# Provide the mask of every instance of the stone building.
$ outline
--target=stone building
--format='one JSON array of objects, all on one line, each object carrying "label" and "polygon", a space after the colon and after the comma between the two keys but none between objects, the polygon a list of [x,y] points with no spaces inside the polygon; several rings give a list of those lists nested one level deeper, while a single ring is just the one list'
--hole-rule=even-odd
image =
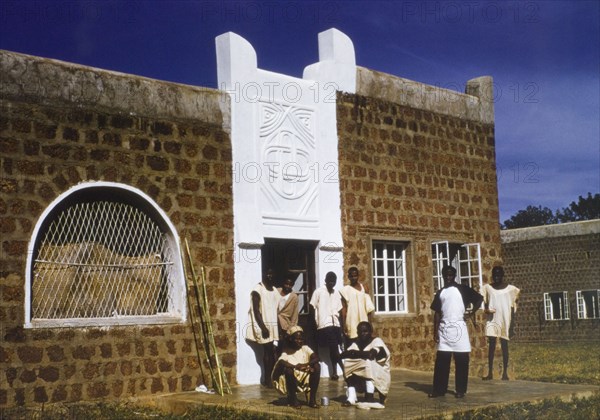
[{"label": "stone building", "polygon": [[502,249],[506,277],[508,281],[521,289],[515,324],[515,338],[521,341],[543,342],[548,341],[600,341],[600,220],[592,220],[501,231]]},{"label": "stone building", "polygon": [[[231,32],[217,38],[219,90],[175,84],[4,51],[0,52],[1,73],[0,282],[0,407],[136,396],[191,390],[203,380],[194,344],[188,298],[193,295],[182,259],[182,240],[187,239],[196,268],[204,266],[216,346],[231,384],[258,383],[261,374],[256,350],[244,339],[251,291],[267,267],[274,269],[278,280],[291,275],[301,299],[300,323],[311,330],[306,302],[329,270],[337,273],[339,288],[349,266],[357,266],[375,301],[374,327],[393,352],[392,366],[428,370],[433,364],[432,316],[429,306],[444,264],[457,266],[461,280],[478,288],[500,255],[491,77],[467,81],[466,93],[452,92],[356,66],[352,41],[333,28],[319,35],[319,62],[307,67],[302,79],[260,70],[251,44]],[[473,374],[480,373],[485,351],[482,333],[473,331]]]}]

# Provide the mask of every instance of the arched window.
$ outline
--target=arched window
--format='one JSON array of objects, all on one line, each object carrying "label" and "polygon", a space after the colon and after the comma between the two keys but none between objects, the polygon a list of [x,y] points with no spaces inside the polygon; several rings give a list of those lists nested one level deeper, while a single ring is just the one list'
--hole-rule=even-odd
[{"label": "arched window", "polygon": [[137,189],[121,184],[102,182],[79,184],[58,197],[44,212],[37,224],[29,248],[25,311],[25,327],[93,326],[170,323],[184,321],[186,316],[185,285],[178,237],[174,228],[162,210],[146,195]]}]

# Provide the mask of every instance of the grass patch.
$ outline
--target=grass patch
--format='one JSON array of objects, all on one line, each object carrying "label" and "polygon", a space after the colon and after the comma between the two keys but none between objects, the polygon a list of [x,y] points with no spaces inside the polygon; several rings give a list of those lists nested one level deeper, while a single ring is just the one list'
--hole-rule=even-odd
[{"label": "grass patch", "polygon": [[589,384],[600,385],[600,354],[598,350],[598,342],[582,343],[563,342],[555,343],[526,343],[510,342],[510,361],[513,365],[515,375],[517,379],[545,382],[576,384]]},{"label": "grass patch", "polygon": [[55,404],[40,408],[19,408],[0,410],[0,419],[23,420],[37,419],[50,420],[80,419],[91,420],[196,420],[200,419],[229,420],[293,420],[288,416],[281,416],[270,413],[266,414],[239,410],[233,408],[205,405],[195,407],[183,415],[176,415],[162,412],[155,409],[124,403],[83,403]]},{"label": "grass patch", "polygon": [[[574,398],[568,402],[562,401],[560,398],[548,399],[535,403],[526,402],[522,403],[517,403],[499,407],[490,407],[453,414],[452,420],[510,420],[514,419],[525,420],[545,419],[560,420],[587,420],[600,418],[600,393],[596,393],[592,397],[586,398]],[[432,417],[428,417],[424,420],[439,420],[447,418],[442,416],[436,416]]]}]

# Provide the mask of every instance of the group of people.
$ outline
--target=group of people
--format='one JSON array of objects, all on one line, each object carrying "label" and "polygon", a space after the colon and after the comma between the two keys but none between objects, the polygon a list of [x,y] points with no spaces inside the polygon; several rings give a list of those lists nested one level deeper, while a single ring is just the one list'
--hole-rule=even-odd
[{"label": "group of people", "polygon": [[[339,380],[338,366],[347,384],[346,400],[341,405],[350,406],[358,403],[357,393],[364,393],[363,403],[384,406],[390,386],[390,351],[381,339],[373,336],[373,329],[369,318],[374,309],[368,288],[360,282],[358,269],[352,266],[348,271],[349,284],[336,291],[337,276],[332,271],[326,274],[323,286],[314,291],[310,301],[311,312],[316,325],[318,346],[327,348],[331,363],[330,380]],[[434,312],[434,338],[437,348],[431,399],[447,394],[451,359],[454,357],[456,369],[455,397],[462,398],[467,393],[470,347],[467,322],[485,301],[484,310],[488,318],[486,324],[489,347],[489,373],[483,380],[493,379],[493,362],[497,338],[500,337],[503,359],[503,379],[507,379],[508,353],[508,341],[511,334],[511,322],[520,289],[505,283],[503,267],[495,267],[492,271],[493,283],[484,285],[480,294],[470,287],[456,282],[456,268],[447,265],[442,271],[445,286],[435,294],[431,307]],[[293,291],[294,280],[285,279],[281,288],[274,288],[273,270],[267,270],[265,277],[251,292],[250,331],[246,338],[257,343],[263,347],[263,385],[275,388],[285,395],[290,406],[300,408],[297,392],[307,393],[309,407],[319,407],[316,399],[321,373],[320,360],[317,353],[307,345],[304,330],[298,324],[298,296]],[[379,398],[375,400],[376,390]]]}]

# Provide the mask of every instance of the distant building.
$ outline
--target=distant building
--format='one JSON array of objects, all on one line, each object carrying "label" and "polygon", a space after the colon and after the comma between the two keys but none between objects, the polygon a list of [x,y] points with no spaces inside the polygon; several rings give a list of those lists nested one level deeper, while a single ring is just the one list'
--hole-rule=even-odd
[{"label": "distant building", "polygon": [[[430,304],[446,263],[457,267],[461,281],[478,288],[500,257],[492,82],[489,76],[468,81],[463,94],[356,67],[352,42],[334,28],[319,35],[319,62],[305,68],[303,79],[260,70],[251,44],[231,32],[217,38],[219,90],[175,84],[5,51],[0,51],[0,148],[0,292],[0,407],[136,396],[191,390],[202,381],[191,325],[181,241],[187,238],[196,268],[204,265],[215,339],[229,382],[243,384],[259,383],[259,357],[245,340],[251,291],[267,267],[274,269],[278,281],[293,276],[301,302],[300,321],[312,336],[307,301],[329,271],[335,271],[341,288],[349,266],[357,266],[375,301],[374,328],[391,349],[393,367],[431,369],[435,355]],[[474,374],[480,374],[485,355],[485,337],[472,331]]]},{"label": "distant building", "polygon": [[600,340],[600,220],[576,222],[501,231],[503,258],[507,281],[521,289],[516,318],[515,332],[517,340],[541,342],[548,341]]}]

